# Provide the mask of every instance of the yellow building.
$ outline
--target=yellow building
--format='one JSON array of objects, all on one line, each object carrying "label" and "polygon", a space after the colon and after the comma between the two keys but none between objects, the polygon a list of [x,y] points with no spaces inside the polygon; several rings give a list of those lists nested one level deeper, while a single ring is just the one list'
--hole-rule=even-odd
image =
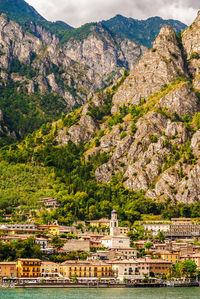
[{"label": "yellow building", "polygon": [[49,232],[53,235],[59,235],[59,229],[58,225],[49,225],[49,229],[48,227]]},{"label": "yellow building", "polygon": [[41,276],[44,277],[58,277],[59,275],[59,264],[48,261],[46,262],[42,262],[41,265]]},{"label": "yellow building", "polygon": [[180,260],[180,255],[179,251],[161,251],[160,254],[162,259],[168,262],[170,262],[174,264],[178,263]]},{"label": "yellow building", "polygon": [[43,232],[45,231],[51,233],[53,235],[59,235],[59,229],[58,225],[54,224],[56,225],[38,225],[37,227],[39,231],[43,231]]},{"label": "yellow building", "polygon": [[16,269],[16,262],[0,262],[0,280],[1,282],[4,277],[9,278],[13,278],[17,276]]},{"label": "yellow building", "polygon": [[66,261],[60,265],[60,274],[65,277],[68,278],[76,277],[79,278],[86,278],[90,277],[103,278],[108,278],[113,276],[112,266],[109,264],[99,261]]},{"label": "yellow building", "polygon": [[99,227],[109,227],[110,225],[110,220],[106,218],[102,218],[98,220],[90,220],[86,222],[88,223],[92,226]]},{"label": "yellow building", "polygon": [[39,259],[18,259],[16,263],[17,275],[17,277],[22,278],[33,278],[40,277],[41,275],[41,260]]}]

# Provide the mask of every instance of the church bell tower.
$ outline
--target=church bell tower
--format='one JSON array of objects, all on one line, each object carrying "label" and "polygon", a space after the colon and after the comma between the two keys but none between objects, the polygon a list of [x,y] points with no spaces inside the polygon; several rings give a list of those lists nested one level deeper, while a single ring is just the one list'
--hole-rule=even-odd
[{"label": "church bell tower", "polygon": [[114,209],[111,213],[110,228],[110,235],[113,236],[118,235],[118,226],[117,211],[115,210]]}]

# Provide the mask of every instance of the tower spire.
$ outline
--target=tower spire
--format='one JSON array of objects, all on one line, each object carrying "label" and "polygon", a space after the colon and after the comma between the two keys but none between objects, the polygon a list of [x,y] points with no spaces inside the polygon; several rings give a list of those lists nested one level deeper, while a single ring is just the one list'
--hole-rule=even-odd
[{"label": "tower spire", "polygon": [[118,224],[117,211],[115,210],[114,209],[111,213],[110,229],[110,234],[111,236],[115,236],[118,235]]}]

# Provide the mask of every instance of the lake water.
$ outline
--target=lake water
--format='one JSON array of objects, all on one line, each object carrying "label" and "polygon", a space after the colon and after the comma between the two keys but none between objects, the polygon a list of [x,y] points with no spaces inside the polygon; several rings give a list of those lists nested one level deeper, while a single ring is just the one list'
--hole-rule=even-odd
[{"label": "lake water", "polygon": [[128,298],[137,299],[196,299],[200,299],[200,288],[171,288],[141,289],[79,289],[69,289],[64,289],[0,289],[0,299],[63,299],[117,299],[115,298],[124,299],[130,299]]}]

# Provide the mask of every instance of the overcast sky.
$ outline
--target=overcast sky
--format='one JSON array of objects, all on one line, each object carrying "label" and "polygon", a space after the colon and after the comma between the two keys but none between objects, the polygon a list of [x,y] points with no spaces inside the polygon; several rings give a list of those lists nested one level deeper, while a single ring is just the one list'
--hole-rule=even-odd
[{"label": "overcast sky", "polygon": [[25,0],[31,5],[45,18],[51,21],[61,20],[75,27],[77,27],[88,22],[97,21],[109,19],[117,14],[121,14],[127,17],[132,17],[138,19],[145,19],[154,16],[159,16],[165,19],[169,19],[170,18],[179,20],[189,25],[192,23],[197,14],[197,12],[200,7],[199,0]]}]

